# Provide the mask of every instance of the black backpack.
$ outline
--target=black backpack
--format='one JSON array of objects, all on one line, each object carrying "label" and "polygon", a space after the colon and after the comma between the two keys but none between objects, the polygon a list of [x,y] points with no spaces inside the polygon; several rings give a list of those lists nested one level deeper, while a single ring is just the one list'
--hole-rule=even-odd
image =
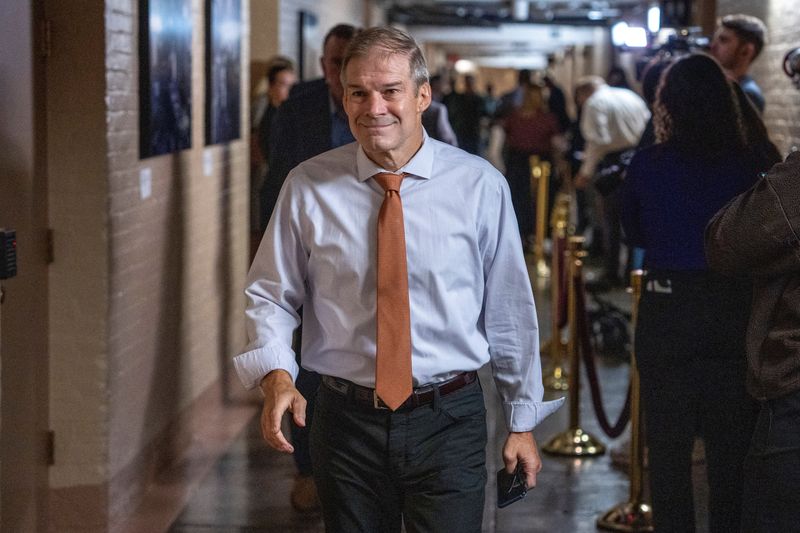
[{"label": "black backpack", "polygon": [[595,354],[625,361],[629,361],[631,348],[631,334],[630,329],[631,315],[609,301],[602,298],[596,294],[591,293],[594,304],[587,312],[592,344]]}]

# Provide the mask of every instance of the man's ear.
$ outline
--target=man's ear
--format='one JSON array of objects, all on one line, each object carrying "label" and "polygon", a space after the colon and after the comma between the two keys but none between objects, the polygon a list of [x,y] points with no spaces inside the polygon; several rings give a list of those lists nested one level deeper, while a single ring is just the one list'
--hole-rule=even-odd
[{"label": "man's ear", "polygon": [[419,87],[418,101],[418,111],[421,115],[430,105],[432,99],[430,83],[426,82]]},{"label": "man's ear", "polygon": [[323,74],[323,76],[326,76],[325,66],[324,57],[322,56],[321,55],[319,61],[321,70]]},{"label": "man's ear", "polygon": [[747,42],[741,44],[738,51],[739,56],[748,62],[748,64],[754,60],[755,54],[755,44]]}]

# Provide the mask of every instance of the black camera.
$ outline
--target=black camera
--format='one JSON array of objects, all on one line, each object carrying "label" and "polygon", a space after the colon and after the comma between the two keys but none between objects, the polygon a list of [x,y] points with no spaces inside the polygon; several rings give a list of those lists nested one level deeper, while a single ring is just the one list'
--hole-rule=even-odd
[{"label": "black camera", "polygon": [[665,28],[659,38],[651,44],[640,59],[636,63],[636,78],[640,81],[646,66],[656,58],[677,57],[697,52],[707,52],[710,46],[710,38],[704,35],[700,27],[685,27],[676,29]]},{"label": "black camera", "polygon": [[790,77],[797,88],[800,89],[800,46],[791,50],[785,55],[783,63],[783,69],[786,75]]}]

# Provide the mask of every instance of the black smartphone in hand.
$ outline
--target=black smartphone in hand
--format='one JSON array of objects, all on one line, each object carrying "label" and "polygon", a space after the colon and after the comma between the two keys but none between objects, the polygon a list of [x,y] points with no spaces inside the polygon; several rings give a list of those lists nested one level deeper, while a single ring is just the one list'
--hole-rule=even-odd
[{"label": "black smartphone in hand", "polygon": [[527,489],[524,471],[519,463],[514,472],[510,474],[506,472],[505,468],[501,468],[497,473],[497,502],[498,508],[503,508],[521,499],[526,495]]}]

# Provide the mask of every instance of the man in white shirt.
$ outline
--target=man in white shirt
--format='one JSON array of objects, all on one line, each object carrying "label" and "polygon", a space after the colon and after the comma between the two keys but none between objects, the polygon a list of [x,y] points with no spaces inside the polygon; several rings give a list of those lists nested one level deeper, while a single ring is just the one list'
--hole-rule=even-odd
[{"label": "man in white shirt", "polygon": [[[625,165],[620,159],[624,152],[637,146],[651,113],[643,99],[631,90],[607,85],[603,79],[597,76],[588,76],[577,81],[576,88],[576,98],[578,105],[582,108],[580,130],[585,139],[584,158],[575,180],[575,186],[581,190],[593,181],[601,195],[599,208],[602,213],[602,228],[605,280],[613,285],[621,281],[620,263],[621,233],[616,187],[621,180],[621,175]],[[595,228],[601,221],[594,220]]]},{"label": "man in white shirt", "polygon": [[[482,393],[474,372],[490,360],[510,431],[502,454],[509,473],[520,466],[529,487],[534,485],[541,463],[531,429],[560,406],[560,402],[543,402],[536,311],[505,179],[484,160],[427,137],[420,120],[431,99],[426,64],[414,40],[398,29],[374,27],[355,36],[343,61],[344,108],[357,141],[303,162],[289,174],[249,275],[247,321],[250,344],[234,363],[245,387],[260,386],[265,398],[261,421],[264,439],[277,450],[291,453],[292,447],[281,431],[281,419],[288,410],[296,424],[304,425],[306,403],[293,384],[298,369],[291,348],[292,331],[299,325],[298,307],[303,306],[303,366],[322,375],[311,434],[311,460],[328,531],[400,531],[401,523],[410,531],[480,531],[484,496],[486,427]],[[390,197],[401,197],[407,271],[407,305],[376,313],[384,286],[376,286],[383,266],[376,255],[379,213]],[[409,398],[395,403],[382,396],[376,351],[381,354],[380,329],[400,325],[410,314]],[[399,187],[385,190],[379,182],[388,174],[403,175]]]}]

